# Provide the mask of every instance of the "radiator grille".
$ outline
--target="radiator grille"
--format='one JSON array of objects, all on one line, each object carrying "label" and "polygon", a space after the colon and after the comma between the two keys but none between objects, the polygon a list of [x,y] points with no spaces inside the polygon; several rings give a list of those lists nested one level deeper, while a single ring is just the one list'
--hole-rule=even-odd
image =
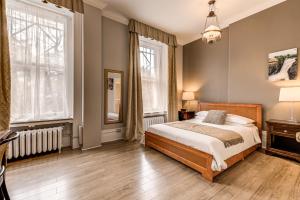
[{"label": "radiator grille", "polygon": [[144,130],[147,131],[150,126],[156,124],[160,124],[165,122],[165,116],[153,116],[155,117],[150,117],[144,118]]},{"label": "radiator grille", "polygon": [[7,154],[7,158],[10,159],[33,155],[46,152],[49,151],[53,151],[58,150],[59,152],[61,151],[62,143],[62,133],[63,127],[53,127],[55,128],[38,129],[18,132],[20,136],[19,138],[9,143],[8,148]]}]

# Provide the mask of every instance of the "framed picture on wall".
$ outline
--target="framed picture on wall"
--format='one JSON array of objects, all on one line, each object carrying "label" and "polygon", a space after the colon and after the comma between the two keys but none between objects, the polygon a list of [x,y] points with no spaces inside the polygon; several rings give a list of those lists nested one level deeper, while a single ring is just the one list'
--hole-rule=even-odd
[{"label": "framed picture on wall", "polygon": [[291,80],[295,80],[297,79],[298,69],[298,49],[296,48],[292,48],[294,49],[290,49],[282,51],[271,53],[269,54],[268,67],[268,77],[269,81],[276,81]]}]

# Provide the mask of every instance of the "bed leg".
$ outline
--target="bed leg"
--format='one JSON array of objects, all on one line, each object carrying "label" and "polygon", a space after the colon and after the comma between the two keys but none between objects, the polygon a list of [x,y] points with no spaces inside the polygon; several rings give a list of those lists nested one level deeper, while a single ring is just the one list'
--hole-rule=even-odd
[{"label": "bed leg", "polygon": [[213,182],[213,178],[214,178],[212,171],[208,170],[207,172],[203,173],[202,174],[202,175],[207,181],[212,182]]},{"label": "bed leg", "polygon": [[144,148],[147,149],[149,148],[150,150],[151,147],[145,139],[145,141]]}]

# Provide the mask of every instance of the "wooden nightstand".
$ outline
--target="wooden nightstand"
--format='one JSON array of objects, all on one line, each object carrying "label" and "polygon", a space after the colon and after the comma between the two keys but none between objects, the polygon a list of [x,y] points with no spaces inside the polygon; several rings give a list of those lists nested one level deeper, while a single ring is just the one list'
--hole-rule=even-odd
[{"label": "wooden nightstand", "polygon": [[296,141],[296,136],[297,132],[300,132],[300,123],[295,123],[287,121],[275,120],[268,120],[270,121],[266,121],[267,127],[267,150],[266,148],[267,153],[271,154],[275,154],[286,157],[296,160],[300,163],[300,143]]},{"label": "wooden nightstand", "polygon": [[195,111],[178,111],[179,122],[180,121],[192,119],[195,117]]}]

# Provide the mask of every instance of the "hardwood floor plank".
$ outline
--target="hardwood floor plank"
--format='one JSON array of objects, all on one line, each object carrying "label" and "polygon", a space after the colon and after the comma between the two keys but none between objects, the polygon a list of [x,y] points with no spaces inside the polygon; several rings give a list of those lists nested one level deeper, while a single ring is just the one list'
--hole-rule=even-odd
[{"label": "hardwood floor plank", "polygon": [[183,199],[196,200],[225,200],[230,199],[235,200],[246,199],[288,199],[293,200],[300,199],[300,165],[296,163],[256,152],[243,161],[240,162],[217,177],[214,183],[207,182],[200,174],[184,165],[152,149],[145,149],[140,144],[120,142],[106,144],[100,148],[87,151],[71,150],[64,151],[60,154],[52,154],[10,163],[6,175],[9,192],[13,200],[52,200],[96,200],[101,199],[105,200],[126,199],[149,200],[154,199],[179,200]]}]

